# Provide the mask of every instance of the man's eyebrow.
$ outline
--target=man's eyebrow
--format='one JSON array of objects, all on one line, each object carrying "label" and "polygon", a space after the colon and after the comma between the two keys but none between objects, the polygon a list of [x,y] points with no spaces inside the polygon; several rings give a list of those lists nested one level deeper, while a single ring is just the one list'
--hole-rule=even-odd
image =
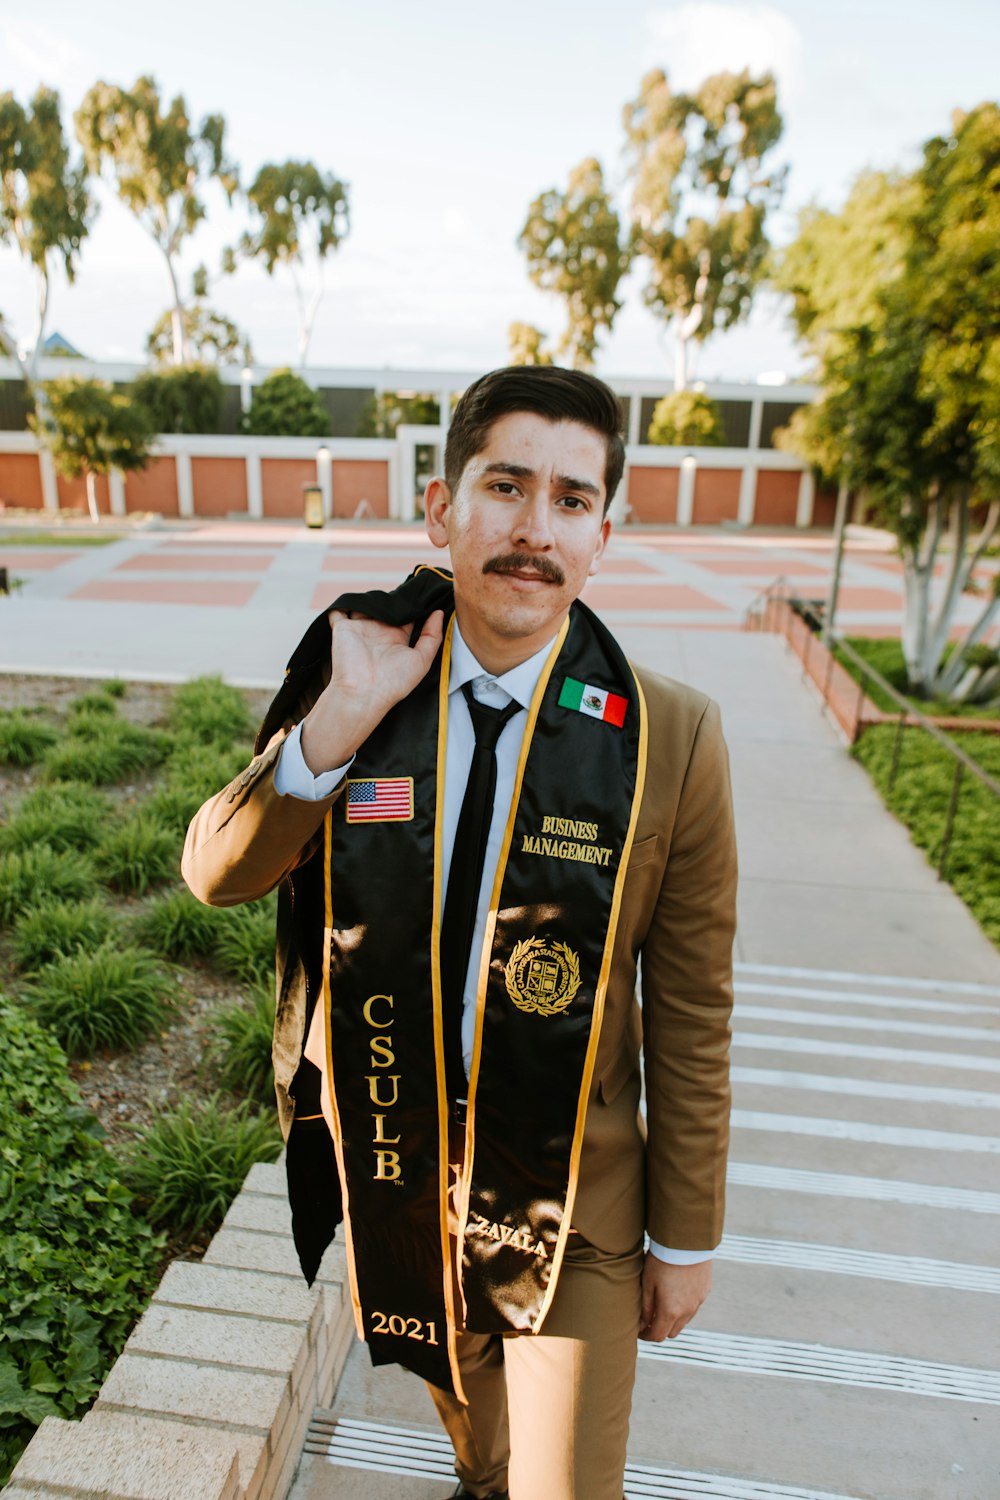
[{"label": "man's eyebrow", "polygon": [[[537,472],[530,467],[504,461],[495,461],[484,466],[481,472],[485,474],[498,473],[506,474],[516,478],[537,479]],[[599,498],[601,493],[599,486],[588,480],[565,475],[558,475],[556,481],[559,487],[565,489],[579,490]]]}]

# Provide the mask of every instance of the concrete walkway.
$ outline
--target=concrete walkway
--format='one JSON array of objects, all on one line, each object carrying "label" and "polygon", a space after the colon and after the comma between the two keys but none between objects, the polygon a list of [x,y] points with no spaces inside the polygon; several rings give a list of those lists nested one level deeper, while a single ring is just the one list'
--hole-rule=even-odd
[{"label": "concrete walkway", "polygon": [[[997,1359],[1000,1097],[1000,956],[881,802],[777,638],[715,629],[665,628],[666,614],[639,617],[618,603],[606,615],[635,659],[700,686],[720,701],[731,751],[741,857],[730,1210],[712,1298],[692,1328],[667,1346],[642,1346],[630,1442],[629,1495],[744,1500],[993,1500],[1000,1495],[1000,1374]],[[129,672],[144,662],[143,675],[187,676],[209,668],[251,681],[274,680],[300,627],[286,594],[257,594],[257,608],[232,607],[232,623],[212,634],[207,621],[230,613],[143,604],[42,596],[41,577],[20,598],[0,603],[0,668]],[[330,1410],[317,1414],[291,1500],[445,1500],[450,1461],[422,1386],[397,1370],[372,1371],[360,1346],[351,1356]],[[309,539],[287,544],[283,590],[299,589],[299,612],[306,614],[304,564],[316,588],[349,577],[361,588],[368,534],[356,557],[345,542],[330,572]],[[652,564],[631,535],[621,559]],[[12,646],[11,625],[21,622],[32,634]],[[385,543],[387,563],[403,549]]]}]

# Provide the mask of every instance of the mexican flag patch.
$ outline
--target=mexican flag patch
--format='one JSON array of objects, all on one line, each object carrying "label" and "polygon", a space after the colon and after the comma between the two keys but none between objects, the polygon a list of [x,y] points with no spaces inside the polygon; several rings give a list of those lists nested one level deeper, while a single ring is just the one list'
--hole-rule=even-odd
[{"label": "mexican flag patch", "polygon": [[567,677],[563,682],[558,701],[559,706],[578,711],[621,727],[623,723],[628,705],[627,698],[598,687]]}]

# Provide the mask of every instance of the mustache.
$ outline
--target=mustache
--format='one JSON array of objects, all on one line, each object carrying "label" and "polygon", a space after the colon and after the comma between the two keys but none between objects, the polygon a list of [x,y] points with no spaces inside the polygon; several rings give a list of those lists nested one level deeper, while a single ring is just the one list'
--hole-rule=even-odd
[{"label": "mustache", "polygon": [[501,574],[529,571],[557,585],[562,585],[565,580],[563,572],[556,563],[544,556],[536,556],[521,552],[514,552],[489,559],[483,566],[483,574],[494,572]]}]

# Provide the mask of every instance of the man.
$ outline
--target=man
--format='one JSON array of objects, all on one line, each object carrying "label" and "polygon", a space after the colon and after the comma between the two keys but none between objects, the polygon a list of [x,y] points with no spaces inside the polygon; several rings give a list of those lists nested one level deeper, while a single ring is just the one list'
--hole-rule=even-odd
[{"label": "man", "polygon": [[[726,753],[715,705],[691,689],[630,666],[603,624],[576,600],[609,542],[607,511],[625,462],[616,399],[594,376],[542,367],[498,370],[474,383],[459,401],[448,436],[444,475],[426,488],[426,526],[433,545],[450,550],[453,574],[420,568],[395,594],[346,595],[306,633],[263,727],[253,765],[198,813],[189,830],[182,870],[196,896],[218,905],[253,899],[279,885],[279,988],[274,1056],[297,1244],[309,1278],[342,1213],[357,1323],[375,1362],[398,1361],[424,1375],[455,1450],[460,1494],[531,1500],[621,1500],[637,1336],[657,1340],[678,1334],[704,1301],[721,1228],[729,1102],[727,1068],[736,867]],[[640,1109],[642,1046],[649,1140]],[[638,958],[642,958],[642,1010],[634,1001]]]}]

